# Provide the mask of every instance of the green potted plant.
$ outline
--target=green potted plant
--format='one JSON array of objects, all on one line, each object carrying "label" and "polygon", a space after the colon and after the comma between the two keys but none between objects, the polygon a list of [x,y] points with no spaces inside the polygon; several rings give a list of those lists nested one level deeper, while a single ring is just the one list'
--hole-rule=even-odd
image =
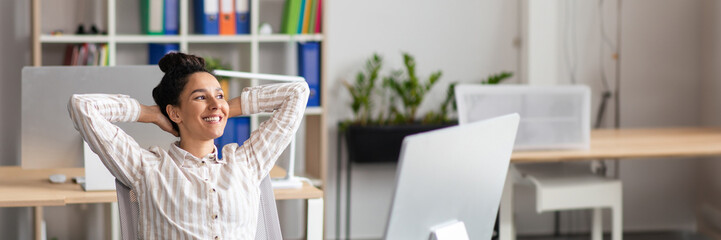
[{"label": "green potted plant", "polygon": [[[393,162],[397,161],[402,141],[405,136],[449,126],[457,124],[449,116],[455,109],[455,97],[453,89],[456,83],[451,83],[446,92],[446,96],[437,111],[429,111],[422,118],[418,118],[418,110],[427,95],[438,82],[443,73],[439,70],[432,73],[426,79],[416,75],[416,63],[414,57],[407,53],[403,53],[404,70],[396,70],[385,76],[379,88],[378,81],[383,62],[382,58],[377,53],[366,61],[364,69],[356,74],[355,82],[351,83],[343,81],[345,86],[352,98],[350,105],[354,115],[353,119],[341,122],[340,130],[344,133],[350,160],[354,162]],[[491,77],[481,82],[487,84],[496,84],[513,75],[505,72]],[[386,105],[377,105],[378,99]]]}]

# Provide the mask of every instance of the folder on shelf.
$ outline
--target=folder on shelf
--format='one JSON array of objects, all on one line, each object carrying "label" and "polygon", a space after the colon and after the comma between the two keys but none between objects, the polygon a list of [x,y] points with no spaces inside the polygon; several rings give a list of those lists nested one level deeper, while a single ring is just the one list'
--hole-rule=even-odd
[{"label": "folder on shelf", "polygon": [[310,89],[310,93],[307,106],[320,106],[320,81],[321,83],[320,74],[320,42],[306,42],[304,43],[298,43],[298,74],[306,79]]},{"label": "folder on shelf", "polygon": [[63,63],[63,65],[65,65],[67,66],[71,65],[74,52],[75,44],[68,44],[66,47]]},{"label": "folder on shelf", "polygon": [[88,43],[84,43],[80,45],[78,57],[77,61],[75,65],[77,65],[81,66],[86,65],[86,63],[88,55]]},{"label": "folder on shelf", "polygon": [[250,0],[236,0],[235,4],[236,12],[236,34],[250,34]]},{"label": "folder on shelf", "polygon": [[306,2],[309,0],[301,0],[301,1],[300,5],[298,9],[299,9],[298,21],[296,31],[297,34],[302,34],[303,32],[303,27],[305,15],[304,15],[306,7]]},{"label": "folder on shelf", "polygon": [[79,56],[80,54],[80,49],[81,45],[77,44],[75,44],[74,46],[73,44],[73,49],[70,65],[72,66],[77,65]]},{"label": "folder on shelf", "polygon": [[213,35],[217,35],[219,30],[219,4],[218,0],[194,0],[194,22],[195,32],[199,34]]},{"label": "folder on shelf", "polygon": [[234,2],[236,0],[220,0],[220,8],[219,31],[219,35],[236,35],[236,26]]},{"label": "folder on shelf", "polygon": [[315,16],[315,21],[314,25],[315,25],[314,29],[314,33],[320,33],[321,31],[322,10],[322,0],[317,0],[318,3],[316,5],[317,8]]},{"label": "folder on shelf", "polygon": [[214,140],[214,143],[218,151],[218,157],[222,159],[222,147],[227,144],[232,143],[238,143],[236,144],[241,145],[249,138],[250,134],[250,117],[234,117],[227,119],[227,123],[222,136]]},{"label": "folder on shelf", "polygon": [[165,5],[164,12],[164,34],[169,35],[177,35],[179,26],[179,0],[164,0]]},{"label": "folder on shelf", "polygon": [[312,8],[313,0],[305,0],[304,11],[303,16],[303,24],[302,29],[300,33],[305,34],[309,33],[309,29],[311,18],[311,12]]},{"label": "folder on shelf", "polygon": [[98,65],[101,66],[108,66],[108,48],[107,44],[102,44],[100,48],[100,56],[98,61]]},{"label": "folder on shelf", "polygon": [[148,44],[148,63],[152,65],[157,64],[158,64],[159,60],[166,54],[172,51],[179,51],[179,44],[164,44],[150,43],[152,44]]},{"label": "folder on shelf", "polygon": [[310,12],[310,15],[308,27],[307,31],[304,33],[311,34],[315,32],[316,14],[317,14],[318,0],[312,0]]},{"label": "folder on shelf", "polygon": [[301,0],[286,0],[283,17],[281,29],[281,33],[294,35],[297,31],[298,23],[300,15]]},{"label": "folder on shelf", "polygon": [[141,0],[141,19],[142,29],[145,34],[154,35],[160,35],[164,34],[164,0]]},{"label": "folder on shelf", "polygon": [[94,44],[89,44],[87,45],[88,51],[87,49],[88,54],[86,59],[85,60],[85,64],[83,65],[91,66],[95,65],[97,62],[97,46]]},{"label": "folder on shelf", "polygon": [[219,82],[221,86],[221,88],[224,94],[225,97],[226,95],[226,98],[229,98],[230,92],[230,87],[229,80],[225,79],[220,79]]}]

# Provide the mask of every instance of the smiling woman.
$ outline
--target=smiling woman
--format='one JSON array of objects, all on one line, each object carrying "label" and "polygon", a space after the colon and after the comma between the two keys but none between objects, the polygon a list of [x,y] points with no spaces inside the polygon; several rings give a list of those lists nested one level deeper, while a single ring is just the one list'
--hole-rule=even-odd
[{"label": "smiling woman", "polygon": [[[238,98],[227,100],[216,78],[205,69],[203,58],[181,53],[170,53],[161,59],[159,66],[165,74],[159,85],[153,89],[153,96],[158,106],[144,106],[128,96],[97,94],[75,95],[70,99],[69,111],[76,128],[108,169],[117,179],[136,193],[140,205],[139,236],[145,239],[253,239],[257,223],[260,181],[267,175],[284,148],[289,144],[302,119],[309,92],[307,84],[303,82],[259,86],[245,89]],[[262,112],[273,112],[271,118],[261,124],[250,136],[249,140],[240,146],[236,143],[225,145],[222,150],[224,159],[220,159],[212,140],[222,135],[228,118],[235,116],[252,114]],[[171,144],[168,151],[158,147],[142,149],[135,140],[112,123],[130,121],[152,123],[172,134],[180,137],[180,141]]]}]

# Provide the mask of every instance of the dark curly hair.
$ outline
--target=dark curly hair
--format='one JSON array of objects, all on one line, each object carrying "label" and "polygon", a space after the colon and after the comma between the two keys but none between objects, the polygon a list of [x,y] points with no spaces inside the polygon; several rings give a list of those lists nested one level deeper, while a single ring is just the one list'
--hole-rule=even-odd
[{"label": "dark curly hair", "polygon": [[[171,52],[162,57],[158,64],[160,69],[165,73],[160,83],[153,89],[152,94],[154,100],[159,107],[164,116],[170,120],[169,116],[166,110],[167,105],[179,106],[179,98],[181,93],[188,81],[188,76],[197,72],[206,72],[210,73],[205,67],[205,60],[194,55],[177,52]],[[177,124],[171,120],[171,123],[174,130],[179,133],[179,128]]]}]

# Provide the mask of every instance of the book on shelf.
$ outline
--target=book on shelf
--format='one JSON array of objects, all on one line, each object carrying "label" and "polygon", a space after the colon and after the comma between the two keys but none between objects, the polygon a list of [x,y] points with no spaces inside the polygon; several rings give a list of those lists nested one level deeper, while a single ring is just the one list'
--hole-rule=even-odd
[{"label": "book on shelf", "polygon": [[219,4],[218,0],[194,0],[194,22],[195,32],[199,34],[213,35],[217,35],[219,30]]},{"label": "book on shelf", "polygon": [[164,34],[164,27],[165,23],[164,12],[164,0],[140,0],[141,10],[141,28],[144,33],[150,35],[160,35]]},{"label": "book on shelf", "polygon": [[311,34],[309,33],[315,33],[315,30],[316,16],[318,8],[318,0],[312,0],[311,6],[310,9],[310,13],[307,31],[305,33]]},{"label": "book on shelf", "polygon": [[307,106],[320,106],[320,85],[321,81],[320,76],[320,42],[306,42],[297,44],[298,54],[298,75],[304,77],[308,84],[310,89],[310,93]]},{"label": "book on shelf", "polygon": [[157,43],[150,43],[152,44],[148,44],[148,63],[152,65],[157,64],[158,64],[159,60],[166,54],[173,51],[179,51],[179,44],[171,43],[168,44],[164,43],[161,44]]},{"label": "book on shelf", "polygon": [[306,2],[310,0],[301,0],[301,2],[299,10],[299,15],[296,33],[298,34],[302,34],[303,32],[303,26],[304,20],[307,15],[305,15],[306,3]]},{"label": "book on shelf", "polygon": [[313,33],[321,33],[321,28],[322,10],[322,0],[317,0],[317,3],[315,7],[316,8],[315,21],[314,25],[315,25]]},{"label": "book on shelf", "polygon": [[241,146],[250,136],[251,131],[250,128],[250,117],[235,117],[227,119],[227,123],[222,136],[214,140],[214,143],[218,151],[218,158],[222,159],[222,147],[227,144],[232,143],[236,143]]}]

